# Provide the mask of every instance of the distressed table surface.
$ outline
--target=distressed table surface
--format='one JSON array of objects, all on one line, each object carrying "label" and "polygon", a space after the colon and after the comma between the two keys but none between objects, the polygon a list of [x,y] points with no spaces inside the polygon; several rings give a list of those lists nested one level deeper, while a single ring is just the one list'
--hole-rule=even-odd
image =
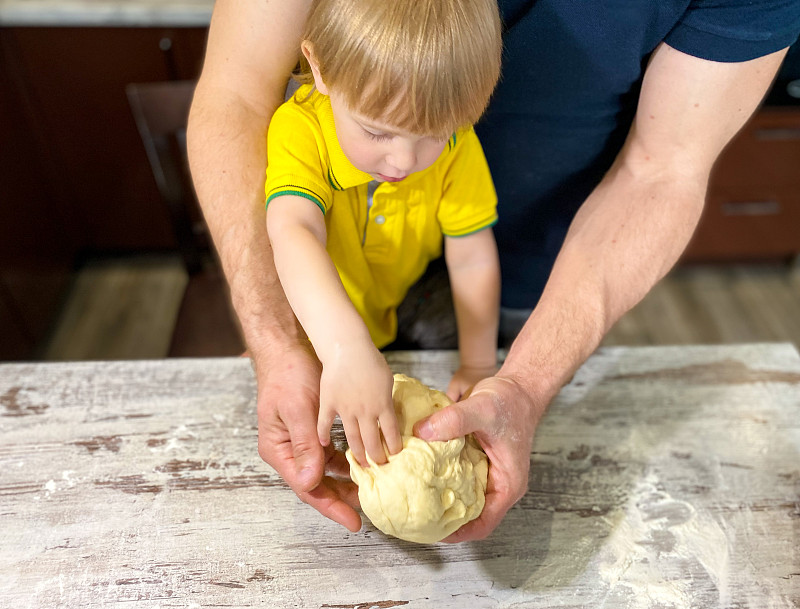
[{"label": "distressed table surface", "polygon": [[[531,457],[530,490],[486,542],[424,546],[388,539],[369,525],[354,535],[304,506],[257,454],[254,376],[247,360],[237,358],[104,363],[0,365],[0,607],[307,607],[311,608],[468,607],[639,607],[666,608],[800,607],[800,356],[790,344],[706,347],[608,348],[595,353],[557,398],[539,428]],[[390,353],[392,368],[444,388],[456,359],[451,352]]]}]

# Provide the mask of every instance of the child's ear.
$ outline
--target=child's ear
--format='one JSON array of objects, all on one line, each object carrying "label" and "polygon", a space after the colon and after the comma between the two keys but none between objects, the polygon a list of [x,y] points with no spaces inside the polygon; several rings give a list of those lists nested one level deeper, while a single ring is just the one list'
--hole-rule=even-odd
[{"label": "child's ear", "polygon": [[328,96],[328,90],[321,76],[319,68],[319,64],[315,57],[312,44],[309,41],[305,40],[301,42],[301,50],[303,54],[308,62],[311,69],[316,89],[321,93]]}]

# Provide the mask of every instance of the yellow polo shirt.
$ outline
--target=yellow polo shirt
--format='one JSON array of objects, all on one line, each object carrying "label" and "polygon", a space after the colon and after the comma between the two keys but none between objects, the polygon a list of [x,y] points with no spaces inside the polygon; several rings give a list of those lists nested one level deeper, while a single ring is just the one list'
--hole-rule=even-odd
[{"label": "yellow polo shirt", "polygon": [[495,191],[481,146],[472,127],[455,133],[433,165],[398,182],[379,183],[369,204],[367,188],[373,177],[354,167],[343,153],[336,137],[333,115],[328,97],[304,86],[273,115],[268,134],[268,164],[266,182],[266,204],[276,197],[289,194],[301,196],[315,203],[324,214],[327,232],[327,250],[333,261],[348,295],[365,322],[376,346],[383,347],[395,339],[397,331],[396,309],[413,283],[422,275],[429,262],[442,254],[443,235],[465,236],[495,224],[497,220]]}]

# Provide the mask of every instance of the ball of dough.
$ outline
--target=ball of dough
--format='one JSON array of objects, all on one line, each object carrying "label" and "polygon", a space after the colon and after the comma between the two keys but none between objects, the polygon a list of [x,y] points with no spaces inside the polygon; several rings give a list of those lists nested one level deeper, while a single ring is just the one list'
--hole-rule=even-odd
[{"label": "ball of dough", "polygon": [[392,397],[403,441],[403,451],[389,457],[388,463],[378,466],[368,456],[369,467],[362,468],[349,450],[345,453],[350,464],[350,475],[359,488],[359,497],[362,509],[376,527],[385,533],[408,541],[423,543],[434,543],[446,537],[466,523],[479,516],[484,506],[489,459],[471,435],[444,442],[428,442],[412,436],[413,425],[419,420],[452,403],[444,393],[429,388],[416,379],[398,374],[394,377]]}]

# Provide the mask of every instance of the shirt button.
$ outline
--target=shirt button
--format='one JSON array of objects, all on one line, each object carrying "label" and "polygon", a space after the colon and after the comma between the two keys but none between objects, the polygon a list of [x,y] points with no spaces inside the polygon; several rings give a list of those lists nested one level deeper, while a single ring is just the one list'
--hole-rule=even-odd
[{"label": "shirt button", "polygon": [[385,223],[386,219],[385,216],[381,215],[378,215],[375,219],[376,224],[377,224],[381,225]]}]

